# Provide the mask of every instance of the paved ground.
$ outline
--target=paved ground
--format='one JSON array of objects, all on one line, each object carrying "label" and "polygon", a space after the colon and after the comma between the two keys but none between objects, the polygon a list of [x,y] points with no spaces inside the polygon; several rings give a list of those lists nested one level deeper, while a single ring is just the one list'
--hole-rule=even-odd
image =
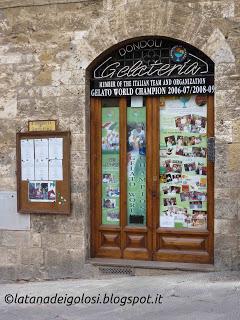
[{"label": "paved ground", "polygon": [[[129,277],[108,279],[72,280],[8,284],[1,284],[0,289],[0,320],[96,320],[144,319],[149,320],[155,319],[200,320],[232,320],[240,319],[240,273],[198,273],[182,272],[180,273],[170,273],[166,275],[147,277]],[[56,299],[62,295],[62,303],[66,299],[70,305],[74,295],[76,304],[69,306],[62,304],[50,304],[34,305],[29,303],[17,304],[8,304],[4,301],[7,294],[12,294],[5,299],[21,302],[25,299],[35,300],[34,296],[44,296],[46,300],[51,298]],[[85,304],[77,303],[81,299],[93,302],[93,295],[102,302],[105,294],[109,297],[113,294],[116,304],[95,304],[91,303]],[[138,303],[133,306],[127,303],[123,307],[124,302],[133,302],[130,297],[137,296],[134,301],[140,298],[142,302],[147,301],[151,302],[156,299],[156,295],[162,304],[157,303],[143,304]],[[28,294],[28,298],[23,297]]]}]

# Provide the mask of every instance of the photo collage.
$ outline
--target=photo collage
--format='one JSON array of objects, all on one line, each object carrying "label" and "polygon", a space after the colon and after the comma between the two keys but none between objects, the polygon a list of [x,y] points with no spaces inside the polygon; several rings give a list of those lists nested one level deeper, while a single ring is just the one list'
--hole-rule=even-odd
[{"label": "photo collage", "polygon": [[119,109],[116,107],[103,107],[102,110],[102,224],[114,224],[119,225],[119,197],[120,193],[119,182]]},{"label": "photo collage", "polygon": [[196,228],[207,229],[207,103],[198,104],[198,96],[190,96],[182,102],[182,97],[173,97],[166,99],[164,104],[160,109],[160,227],[183,228]]}]

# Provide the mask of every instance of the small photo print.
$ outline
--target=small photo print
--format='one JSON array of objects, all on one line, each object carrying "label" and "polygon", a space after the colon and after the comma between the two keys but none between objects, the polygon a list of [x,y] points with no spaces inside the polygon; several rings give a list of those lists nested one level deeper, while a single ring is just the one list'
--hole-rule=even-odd
[{"label": "small photo print", "polygon": [[195,171],[197,175],[207,175],[207,166],[202,165],[204,164],[198,163],[196,171]]},{"label": "small photo print", "polygon": [[194,156],[193,155],[192,148],[184,147],[183,150],[183,156],[190,157]]},{"label": "small photo print", "polygon": [[182,178],[181,174],[172,174],[171,177],[172,180],[170,180],[174,183],[181,183],[181,176]]},{"label": "small photo print", "polygon": [[[181,174],[169,174],[171,173],[164,175],[165,182],[170,183],[168,182],[179,183],[181,182]],[[160,182],[161,180],[161,175],[160,177]]]},{"label": "small photo print", "polygon": [[176,155],[184,156],[188,157],[192,157],[193,156],[192,149],[193,148],[183,147],[176,147]]},{"label": "small photo print", "polygon": [[200,187],[205,188],[207,187],[207,178],[200,178]]},{"label": "small photo print", "polygon": [[189,192],[189,185],[182,185],[182,192],[184,193],[185,192]]},{"label": "small photo print", "polygon": [[191,146],[196,145],[200,143],[201,143],[202,139],[202,137],[200,136],[177,136],[177,146],[181,147],[182,146]]},{"label": "small photo print", "polygon": [[206,148],[194,147],[192,149],[193,156],[197,157],[201,157],[205,158],[207,153],[207,149]]},{"label": "small photo print", "polygon": [[164,206],[171,206],[176,205],[176,198],[167,198],[163,199],[164,201]]},{"label": "small photo print", "polygon": [[108,212],[107,213],[107,221],[119,221],[119,212],[110,211]]},{"label": "small photo print", "polygon": [[180,192],[180,197],[181,201],[188,201],[190,199],[190,195],[189,192],[182,192],[181,194]]},{"label": "small photo print", "polygon": [[108,122],[104,124],[103,125],[103,129],[104,127],[107,131],[107,133],[105,137],[102,137],[102,149],[103,151],[108,150],[119,150],[119,136],[118,132],[113,129],[114,130],[110,130],[109,128],[113,128],[118,125],[115,123]]},{"label": "small photo print", "polygon": [[55,202],[56,200],[56,185],[55,181],[30,181],[29,184],[29,188],[28,193],[29,191],[28,197],[30,202]]},{"label": "small photo print", "polygon": [[178,127],[179,131],[181,131],[191,133],[206,133],[206,117],[203,117],[198,115],[190,114],[191,115],[187,115],[180,117],[175,118],[175,123],[177,129]]},{"label": "small photo print", "polygon": [[180,192],[181,187],[179,186],[171,186],[170,189],[170,194],[179,194]]},{"label": "small photo print", "polygon": [[206,201],[207,199],[207,194],[205,192],[191,191],[193,192],[189,192],[190,200]]},{"label": "small photo print", "polygon": [[120,189],[119,188],[109,187],[108,187],[106,191],[107,196],[111,198],[112,197],[119,197],[120,193]]},{"label": "small photo print", "polygon": [[202,137],[200,136],[193,136],[189,137],[189,144],[190,146],[200,144],[202,141]]},{"label": "small photo print", "polygon": [[164,194],[168,194],[170,189],[170,187],[163,187],[162,190]]},{"label": "small photo print", "polygon": [[173,163],[172,166],[172,172],[175,173],[181,173],[182,171],[182,164],[177,163]]},{"label": "small photo print", "polygon": [[163,187],[162,191],[163,191],[164,194],[172,195],[175,194],[179,194],[180,192],[181,187],[179,186],[170,186],[168,187]]},{"label": "small photo print", "polygon": [[169,147],[165,148],[161,148],[160,151],[160,157],[165,157],[171,155],[175,155],[175,147]]},{"label": "small photo print", "polygon": [[160,174],[160,183],[166,183],[170,181],[167,181],[167,175],[165,174]]},{"label": "small photo print", "polygon": [[166,160],[165,160],[162,165],[163,170],[168,173],[170,172],[175,173],[181,173],[182,171],[182,162],[180,161],[175,160],[173,161],[170,159]]},{"label": "small photo print", "polygon": [[114,199],[103,199],[103,208],[115,208],[116,206],[116,200]]},{"label": "small photo print", "polygon": [[193,210],[192,219],[192,227],[198,228],[202,228],[206,229],[207,227],[207,212],[205,211]]},{"label": "small photo print", "polygon": [[196,170],[196,166],[195,162],[190,163],[184,164],[185,171],[189,172],[194,171]]},{"label": "small photo print", "polygon": [[202,201],[191,201],[189,202],[190,206],[190,209],[202,209]]},{"label": "small photo print", "polygon": [[183,156],[183,147],[181,147],[177,146],[176,149],[176,155]]},{"label": "small photo print", "polygon": [[177,145],[176,144],[175,136],[173,135],[171,136],[165,137],[166,148],[167,147],[172,147],[173,145]]},{"label": "small photo print", "polygon": [[108,173],[104,173],[102,176],[102,182],[105,183],[114,183],[114,178],[112,174]]}]

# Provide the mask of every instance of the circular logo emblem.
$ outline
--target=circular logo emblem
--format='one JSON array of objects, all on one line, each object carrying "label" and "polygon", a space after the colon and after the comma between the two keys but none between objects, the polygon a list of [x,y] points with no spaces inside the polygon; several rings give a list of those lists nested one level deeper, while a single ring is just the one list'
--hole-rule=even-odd
[{"label": "circular logo emblem", "polygon": [[187,53],[186,49],[182,46],[181,45],[177,45],[172,48],[170,53],[171,59],[175,62],[179,63],[184,61],[187,55]]},{"label": "circular logo emblem", "polygon": [[198,106],[204,106],[207,102],[207,96],[202,95],[198,95],[195,97],[195,101]]}]

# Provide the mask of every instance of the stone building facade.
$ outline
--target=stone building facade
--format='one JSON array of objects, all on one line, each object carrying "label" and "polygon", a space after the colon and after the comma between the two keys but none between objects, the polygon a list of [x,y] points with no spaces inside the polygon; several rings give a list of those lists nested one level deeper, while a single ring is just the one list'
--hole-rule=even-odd
[{"label": "stone building facade", "polygon": [[[239,210],[240,192],[239,182],[240,132],[239,88],[240,70],[240,0],[166,0],[81,0],[77,1],[63,0],[33,0],[15,1],[0,0],[0,91],[0,192],[16,192],[16,132],[27,129],[27,121],[37,119],[58,119],[60,130],[70,130],[72,139],[71,150],[71,191],[72,211],[70,216],[31,214],[29,227],[24,230],[11,230],[2,226],[0,233],[0,276],[1,280],[38,279],[49,279],[69,277],[80,277],[88,272],[85,263],[90,254],[89,179],[89,84],[88,66],[100,54],[117,43],[132,38],[151,35],[164,36],[185,41],[207,54],[215,63],[215,124],[216,146],[215,181],[215,252],[214,264],[216,269],[240,270],[240,214]],[[9,215],[6,210],[2,215]]]}]

